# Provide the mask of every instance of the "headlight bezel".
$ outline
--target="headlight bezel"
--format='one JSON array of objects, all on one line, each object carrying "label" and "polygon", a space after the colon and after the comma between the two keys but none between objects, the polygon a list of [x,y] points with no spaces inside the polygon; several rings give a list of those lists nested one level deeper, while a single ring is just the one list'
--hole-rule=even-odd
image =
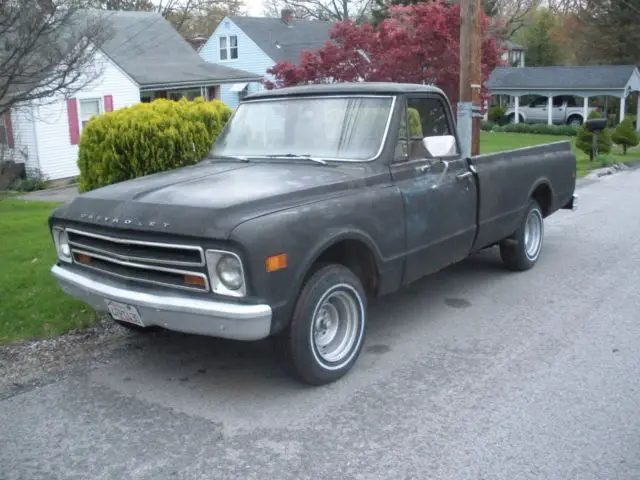
[{"label": "headlight bezel", "polygon": [[[54,243],[58,260],[67,263],[73,263],[73,256],[71,252],[68,235],[65,228],[61,227],[54,227],[52,231]],[[63,252],[63,244],[67,246],[68,250],[68,255]],[[64,237],[65,242],[61,242],[62,237]]]},{"label": "headlight bezel", "polygon": [[[238,298],[246,297],[247,291],[247,281],[244,266],[242,260],[238,254],[229,250],[211,249],[205,249],[206,268],[209,278],[210,286],[212,293],[219,295]],[[226,258],[233,258],[237,263],[240,273],[241,283],[239,287],[235,289],[230,287],[221,277],[218,270],[219,263]]]}]

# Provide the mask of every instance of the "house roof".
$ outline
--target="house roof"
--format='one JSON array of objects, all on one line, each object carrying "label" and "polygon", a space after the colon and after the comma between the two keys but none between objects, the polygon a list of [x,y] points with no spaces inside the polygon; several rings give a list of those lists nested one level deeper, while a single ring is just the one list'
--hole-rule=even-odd
[{"label": "house roof", "polygon": [[322,47],[330,38],[329,32],[335,23],[319,21],[293,19],[288,24],[279,18],[248,17],[235,15],[228,18],[232,21],[264,51],[274,62],[285,61],[297,64],[300,60],[300,55],[303,50],[313,50]]},{"label": "house roof", "polygon": [[524,50],[524,47],[510,40],[503,40],[499,42],[500,47],[509,50]]},{"label": "house roof", "polygon": [[163,87],[199,85],[210,83],[225,83],[261,79],[258,75],[240,70],[204,61],[187,41],[183,39],[170,23],[159,14],[151,12],[86,10],[87,14],[100,16],[109,30],[109,37],[101,44],[101,49],[106,55],[143,88],[159,88]]},{"label": "house roof", "polygon": [[492,73],[487,83],[487,87],[491,90],[526,90],[530,89],[547,90],[587,90],[624,89],[627,85],[636,70],[636,65],[609,65],[605,66],[563,66],[541,67],[497,67]]}]

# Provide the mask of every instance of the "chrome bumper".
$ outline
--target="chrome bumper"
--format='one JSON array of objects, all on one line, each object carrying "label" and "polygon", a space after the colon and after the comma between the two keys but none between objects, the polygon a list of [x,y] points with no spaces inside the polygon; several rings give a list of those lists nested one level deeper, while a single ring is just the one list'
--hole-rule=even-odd
[{"label": "chrome bumper", "polygon": [[139,287],[126,289],[101,277],[97,277],[87,272],[81,274],[55,264],[51,271],[63,290],[70,295],[86,303],[99,312],[108,312],[107,300],[115,301],[135,307],[146,326],[156,325],[171,330],[188,333],[239,340],[258,340],[269,336],[271,325],[272,311],[269,305],[248,305],[229,303],[208,299],[200,299],[178,294],[169,295],[152,293]]}]

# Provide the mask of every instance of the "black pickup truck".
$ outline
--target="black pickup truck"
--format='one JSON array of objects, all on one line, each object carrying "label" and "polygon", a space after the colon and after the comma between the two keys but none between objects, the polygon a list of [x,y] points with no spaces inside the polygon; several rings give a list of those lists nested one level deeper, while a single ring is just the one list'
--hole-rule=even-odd
[{"label": "black pickup truck", "polygon": [[271,338],[283,367],[298,380],[317,385],[335,381],[352,368],[364,344],[368,299],[396,291],[403,286],[464,259],[472,252],[496,246],[507,269],[524,272],[538,261],[543,243],[544,219],[560,209],[575,209],[576,158],[566,141],[463,159],[449,101],[439,88],[419,85],[384,83],[360,83],[304,86],[261,92],[244,99],[204,160],[196,165],[119,183],[83,194],[50,215],[50,227],[59,258],[51,271],[65,291],[132,329],[145,330],[159,327],[175,331],[247,341]]}]

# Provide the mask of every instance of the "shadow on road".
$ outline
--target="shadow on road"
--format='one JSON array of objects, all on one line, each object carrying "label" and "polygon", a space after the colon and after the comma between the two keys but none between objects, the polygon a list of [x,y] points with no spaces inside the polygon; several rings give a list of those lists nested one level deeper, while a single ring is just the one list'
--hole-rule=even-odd
[{"label": "shadow on road", "polygon": [[[281,371],[275,362],[270,341],[250,342],[232,341],[164,331],[152,334],[139,334],[141,338],[134,355],[133,362],[123,359],[126,365],[117,369],[122,382],[161,383],[179,385],[189,390],[196,389],[226,389],[229,394],[235,394],[241,389],[249,388],[258,395],[262,386],[272,389],[280,387],[291,393],[292,383]],[[394,347],[389,344],[389,333],[396,335],[409,332],[419,324],[431,322],[430,314],[434,309],[442,310],[443,305],[453,309],[472,309],[474,305],[462,294],[480,283],[500,281],[511,275],[517,278],[516,274],[506,271],[502,266],[496,249],[479,252],[458,264],[425,278],[398,292],[371,302],[367,337],[360,363],[367,362],[362,357],[382,355]],[[110,373],[115,374],[113,367]]]}]

